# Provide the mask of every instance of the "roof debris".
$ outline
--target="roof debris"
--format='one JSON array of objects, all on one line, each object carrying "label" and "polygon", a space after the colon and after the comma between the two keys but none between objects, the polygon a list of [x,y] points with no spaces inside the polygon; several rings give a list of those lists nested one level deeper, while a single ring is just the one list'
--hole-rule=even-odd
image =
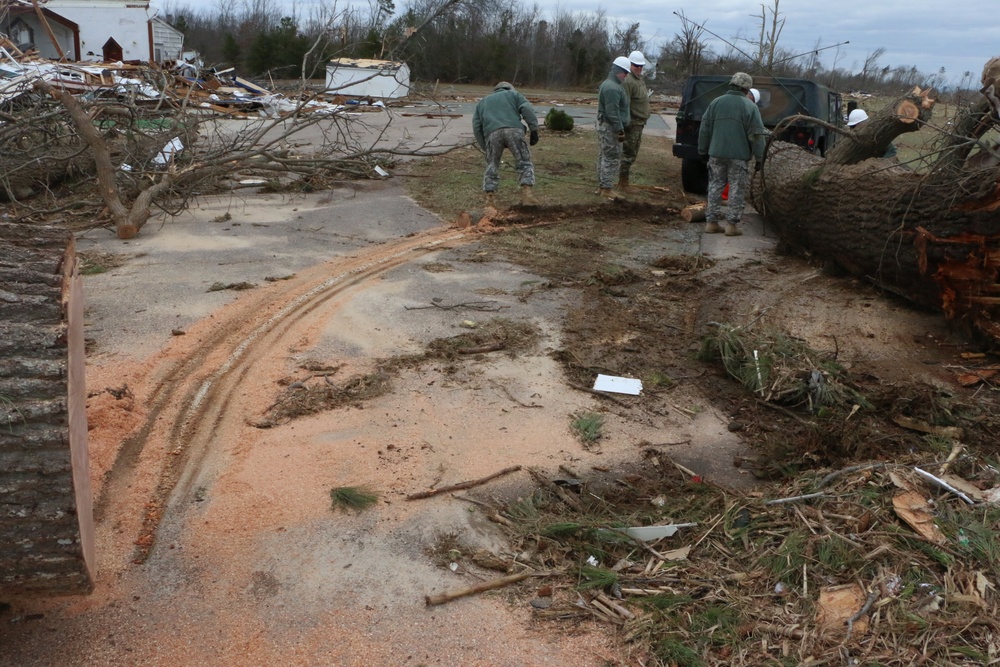
[{"label": "roof debris", "polygon": [[24,55],[16,49],[0,47],[0,105],[6,105],[20,97],[33,92],[35,82],[42,81],[86,99],[118,99],[126,97],[138,105],[196,108],[228,116],[273,118],[306,113],[329,113],[342,112],[349,107],[351,112],[380,111],[387,107],[385,101],[314,92],[301,92],[292,97],[270,90],[236,74],[235,67],[222,70],[196,68],[190,62],[183,62],[170,69],[165,69],[154,63],[139,62],[73,63],[51,61],[30,53]]}]

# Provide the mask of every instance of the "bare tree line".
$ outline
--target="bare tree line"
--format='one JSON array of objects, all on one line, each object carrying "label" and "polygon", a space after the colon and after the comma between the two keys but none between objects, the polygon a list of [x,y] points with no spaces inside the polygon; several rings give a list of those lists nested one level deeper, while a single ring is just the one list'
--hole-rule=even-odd
[{"label": "bare tree line", "polygon": [[[184,4],[182,0],[170,0],[163,14],[185,33],[186,47],[201,52],[206,64],[220,68],[235,67],[244,75],[270,74],[279,78],[319,77],[328,58],[343,57],[406,60],[416,80],[479,84],[508,80],[522,87],[591,87],[605,77],[611,60],[638,48],[658,64],[654,72],[665,92],[677,87],[691,74],[731,73],[739,68],[754,73],[811,78],[843,91],[896,92],[917,85],[941,86],[949,75],[943,70],[928,75],[911,66],[882,65],[885,48],[874,49],[862,63],[844,61],[842,49],[822,46],[819,37],[813,50],[797,54],[779,44],[785,20],[780,11],[780,0],[769,0],[754,17],[757,34],[746,38],[734,37],[720,50],[710,49],[704,23],[677,12],[680,30],[663,44],[649,44],[641,37],[639,23],[623,25],[608,18],[603,11],[573,13],[560,8],[545,15],[536,4],[528,6],[517,0],[403,0],[398,8],[393,0],[369,0],[368,7],[332,4],[310,10],[309,14],[283,12],[278,0],[217,0],[210,6]],[[973,75],[966,72],[963,87],[971,87]],[[307,50],[320,44],[306,59]]]}]

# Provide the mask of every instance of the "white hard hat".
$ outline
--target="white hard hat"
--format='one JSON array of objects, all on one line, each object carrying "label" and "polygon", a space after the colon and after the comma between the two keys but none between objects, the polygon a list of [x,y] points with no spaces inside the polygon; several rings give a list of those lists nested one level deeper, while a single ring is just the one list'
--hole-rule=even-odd
[{"label": "white hard hat", "polygon": [[647,64],[645,57],[641,51],[635,50],[629,54],[628,59],[632,65],[643,66]]},{"label": "white hard hat", "polygon": [[623,56],[616,57],[613,62],[613,65],[618,67],[622,69],[627,72],[629,71],[631,65],[628,57]]},{"label": "white hard hat", "polygon": [[759,91],[755,88],[750,88],[749,92],[752,97],[754,103],[756,104],[760,102],[761,96]]},{"label": "white hard hat", "polygon": [[850,112],[847,123],[847,127],[853,127],[858,124],[865,121],[869,118],[866,112],[863,109],[857,108]]}]

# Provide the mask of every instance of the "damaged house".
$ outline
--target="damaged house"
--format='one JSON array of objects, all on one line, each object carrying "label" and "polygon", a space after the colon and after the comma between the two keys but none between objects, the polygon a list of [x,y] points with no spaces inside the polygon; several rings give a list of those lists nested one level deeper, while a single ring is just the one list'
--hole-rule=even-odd
[{"label": "damaged house", "polygon": [[47,8],[37,7],[28,0],[9,0],[0,12],[0,32],[7,36],[10,45],[23,52],[34,49],[41,57],[52,60],[79,60],[81,52],[80,36],[78,24],[66,17]]},{"label": "damaged house", "polygon": [[47,10],[78,26],[78,54],[75,59],[67,53],[67,58],[83,61],[110,62],[125,61],[144,61],[160,63],[179,60],[183,49],[183,34],[157,15],[157,10],[151,8],[149,2],[137,2],[133,0],[48,0],[46,4]]}]

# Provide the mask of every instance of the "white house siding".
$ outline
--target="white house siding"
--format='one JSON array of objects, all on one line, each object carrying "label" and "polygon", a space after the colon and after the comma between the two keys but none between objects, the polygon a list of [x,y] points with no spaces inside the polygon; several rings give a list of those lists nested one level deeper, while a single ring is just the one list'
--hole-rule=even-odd
[{"label": "white house siding", "polygon": [[167,60],[180,60],[183,51],[184,35],[178,30],[159,18],[153,18],[152,23],[153,45],[153,57],[154,61],[161,64]]},{"label": "white house siding", "polygon": [[80,34],[80,60],[85,61],[103,61],[103,46],[111,37],[122,47],[123,60],[135,60],[148,61],[151,56],[150,50],[149,21],[156,13],[147,3],[122,0],[48,0],[45,7],[77,23]]}]

